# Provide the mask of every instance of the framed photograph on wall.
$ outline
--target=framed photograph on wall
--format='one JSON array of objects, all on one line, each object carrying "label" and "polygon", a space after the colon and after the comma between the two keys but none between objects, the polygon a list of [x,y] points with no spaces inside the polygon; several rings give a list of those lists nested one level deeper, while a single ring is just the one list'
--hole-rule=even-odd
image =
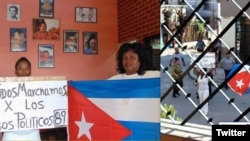
[{"label": "framed photograph on wall", "polygon": [[20,5],[8,4],[7,7],[7,21],[20,21]]},{"label": "framed photograph on wall", "polygon": [[33,19],[33,28],[32,26],[33,33],[32,38],[36,40],[59,40],[60,38],[60,20],[58,19],[39,18],[37,19]]},{"label": "framed photograph on wall", "polygon": [[83,53],[86,54],[98,54],[98,36],[97,32],[84,32],[82,33],[83,41]]},{"label": "framed photograph on wall", "polygon": [[17,52],[23,52],[27,51],[27,35],[26,28],[10,28],[10,51]]},{"label": "framed photograph on wall", "polygon": [[79,52],[78,39],[79,41],[79,34],[77,30],[64,30],[63,34],[64,32],[64,34],[63,51],[67,53],[75,53]]},{"label": "framed photograph on wall", "polygon": [[42,44],[38,45],[38,63],[39,68],[53,68],[54,66],[54,46],[50,44]]},{"label": "framed photograph on wall", "polygon": [[97,8],[91,7],[76,7],[75,10],[75,18],[76,22],[91,23],[96,23],[97,21]]},{"label": "framed photograph on wall", "polygon": [[39,0],[39,15],[40,17],[44,17],[53,18],[54,16],[54,0]]}]

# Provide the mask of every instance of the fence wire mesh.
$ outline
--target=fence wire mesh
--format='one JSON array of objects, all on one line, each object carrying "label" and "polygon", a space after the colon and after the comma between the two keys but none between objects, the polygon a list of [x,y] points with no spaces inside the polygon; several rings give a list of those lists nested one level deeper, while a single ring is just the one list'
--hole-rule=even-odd
[{"label": "fence wire mesh", "polygon": [[[249,14],[245,11],[249,11],[250,2],[248,1],[244,2],[243,4],[233,0],[227,1],[229,3],[239,10],[235,13],[232,13],[230,21],[222,15],[220,9],[224,7],[220,1],[207,1],[199,0],[193,1],[185,0],[173,2],[172,1],[162,0],[160,9],[161,21],[161,62],[160,66],[162,71],[161,82],[161,109],[174,123],[175,120],[168,110],[164,109],[164,104],[173,105],[178,112],[174,115],[181,118],[180,124],[184,125],[188,122],[213,125],[219,122],[230,122],[244,121],[249,122],[250,112],[249,95],[240,96],[234,91],[224,89],[228,82],[244,68],[250,76],[250,72],[248,66],[250,58],[250,55],[246,54],[243,58],[239,56],[239,51],[249,47],[244,45],[250,36],[250,32],[244,31],[246,26],[250,27],[249,25],[240,25],[239,31],[242,35],[237,38],[237,30],[233,31],[231,30],[237,28],[237,22],[244,17],[248,23],[250,21]],[[216,69],[223,73],[215,74],[214,77],[208,76],[212,88],[208,97],[202,101],[199,101],[196,97],[197,87],[193,85],[193,79],[196,79],[193,75],[194,67],[198,67],[202,72],[207,73],[204,68],[200,65],[200,61],[208,54],[210,53],[214,46],[219,40],[223,47],[221,48],[224,52],[230,52],[235,61],[239,65],[231,75],[225,79],[220,79],[220,82],[216,81],[215,78],[223,78],[223,76],[215,76],[218,75],[224,75],[224,70],[216,65],[221,63],[217,60],[219,55],[215,56]],[[177,81],[173,78],[171,70],[172,66],[169,65],[170,60],[174,52],[174,48],[179,48],[187,64],[182,68],[183,72]],[[200,52],[198,57],[194,58],[192,54],[197,53],[195,46],[196,42],[195,38],[202,36],[204,40],[207,40],[207,47],[201,52]],[[175,87],[179,88],[181,93],[181,97],[172,97],[172,92]],[[207,115],[200,109],[208,103],[209,111]],[[231,42],[226,38],[229,33],[235,45],[232,47]],[[178,81],[183,80],[184,86],[179,85]],[[201,35],[202,29],[201,24],[205,30]],[[247,82],[248,89],[250,89],[249,81]],[[240,46],[238,47],[238,41],[240,41]]]}]

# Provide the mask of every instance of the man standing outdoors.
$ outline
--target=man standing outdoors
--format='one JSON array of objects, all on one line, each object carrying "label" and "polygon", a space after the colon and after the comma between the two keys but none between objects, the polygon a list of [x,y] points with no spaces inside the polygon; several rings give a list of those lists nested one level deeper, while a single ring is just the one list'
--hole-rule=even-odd
[{"label": "man standing outdoors", "polygon": [[[221,67],[224,69],[225,77],[225,81],[227,78],[229,73],[233,67],[235,63],[236,63],[234,58],[231,56],[231,52],[230,51],[226,52],[226,53],[225,57],[221,59],[219,63],[221,63],[219,64],[223,66]],[[230,87],[226,84],[225,87],[226,90]]]},{"label": "man standing outdoors", "polygon": [[216,49],[217,47],[216,52],[217,50],[216,55],[216,63],[220,62],[221,60],[221,56],[222,44],[220,40],[219,39],[216,43]]},{"label": "man standing outdoors", "polygon": [[198,52],[203,52],[204,48],[205,50],[206,45],[203,40],[203,37],[199,37],[197,42],[195,46],[195,48],[197,51]]},{"label": "man standing outdoors", "polygon": [[[175,57],[177,58],[174,58],[174,65],[173,65],[171,70],[171,74],[173,78],[180,87],[184,86],[183,85],[183,81],[181,78],[179,81],[179,79],[183,72],[182,73],[182,69],[179,62],[179,58]],[[179,87],[175,85],[174,89],[173,90],[173,97],[176,97],[178,95],[179,97],[180,93],[179,95],[179,89],[180,91]]]},{"label": "man standing outdoors", "polygon": [[10,5],[8,8],[8,15],[7,20],[12,21],[19,21],[18,10],[19,9],[17,5]]},{"label": "man standing outdoors", "polygon": [[[183,80],[179,80],[179,78],[182,74],[182,67],[185,66],[185,61],[181,52],[179,52],[179,48],[177,47],[175,47],[175,52],[173,54],[171,60],[170,58],[169,66],[172,66],[171,70],[171,74],[173,78],[180,86],[181,88],[183,85]],[[175,86],[173,90],[173,97],[179,96],[180,94],[179,95],[179,90],[178,86]],[[181,62],[182,60],[182,64]],[[173,67],[172,65],[173,63]]]},{"label": "man standing outdoors", "polygon": [[185,66],[185,61],[181,52],[179,52],[179,48],[177,47],[175,47],[175,51],[172,56],[169,63],[169,66],[172,66],[173,62],[175,58],[178,58],[179,61],[182,61],[182,65],[180,66]]}]

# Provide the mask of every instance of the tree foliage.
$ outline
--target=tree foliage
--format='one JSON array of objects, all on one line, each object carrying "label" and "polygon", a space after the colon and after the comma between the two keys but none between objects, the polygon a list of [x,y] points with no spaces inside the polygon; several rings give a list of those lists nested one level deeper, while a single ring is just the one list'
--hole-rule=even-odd
[{"label": "tree foliage", "polygon": [[164,104],[163,105],[164,109],[168,112],[167,113],[163,110],[161,110],[161,116],[160,114],[161,118],[168,119],[169,119],[169,115],[170,116],[177,121],[182,121],[182,119],[176,116],[177,111],[175,109],[174,105],[167,105],[166,103]]},{"label": "tree foliage", "polygon": [[206,31],[205,27],[203,21],[202,23],[199,19],[195,19],[193,23],[195,33],[197,36],[198,37],[203,37],[205,35]]}]

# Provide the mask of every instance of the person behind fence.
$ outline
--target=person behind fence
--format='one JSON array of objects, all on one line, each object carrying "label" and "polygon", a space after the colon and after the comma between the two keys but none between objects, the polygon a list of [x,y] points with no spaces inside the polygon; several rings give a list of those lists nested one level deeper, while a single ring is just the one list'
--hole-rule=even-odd
[{"label": "person behind fence", "polygon": [[[216,72],[215,68],[202,68],[205,72],[206,70],[206,76],[210,76],[211,79],[213,79],[214,74],[215,76],[215,70]],[[194,67],[193,71],[196,76],[195,85],[197,85],[197,79],[199,75],[200,70],[201,71],[198,67],[199,66],[194,66]],[[210,81],[208,81],[209,95],[213,94],[212,93],[212,82]],[[197,99],[199,99],[199,95],[197,91],[196,94]]]},{"label": "person behind fence", "polygon": [[[25,141],[31,140],[29,141],[41,141],[41,139],[39,129],[30,129],[28,130],[11,131],[7,131],[3,133],[2,141],[16,141],[20,140]],[[31,74],[31,65],[30,61],[26,58],[24,57],[20,57],[22,58],[18,59],[15,65],[15,73],[17,77],[21,77],[30,76]]]},{"label": "person behind fence", "polygon": [[[208,68],[207,71],[207,75],[210,76],[211,79],[213,79],[215,74],[216,74],[216,68]],[[208,82],[209,88],[209,95],[213,94],[212,93],[212,82],[210,81]]]},{"label": "person behind fence", "polygon": [[169,66],[172,66],[172,64],[175,58],[177,58],[182,61],[182,66],[185,66],[185,61],[183,56],[181,52],[180,52],[178,47],[175,47],[175,51],[172,55],[172,58],[170,59]]},{"label": "person behind fence", "polygon": [[[235,61],[233,57],[231,56],[231,52],[229,51],[227,52],[225,57],[221,59],[220,64],[221,64],[223,69],[224,69],[225,79],[225,81],[228,75],[235,63]],[[228,85],[226,83],[225,87],[226,91],[228,89]]]},{"label": "person behind fence", "polygon": [[220,62],[221,60],[221,56],[222,44],[220,40],[218,39],[216,43],[216,52],[217,50],[216,55],[216,63]]},{"label": "person behind fence", "polygon": [[[175,84],[179,84],[182,88],[183,84],[183,80],[177,80],[179,79],[183,72],[182,73],[182,69],[180,65],[179,58],[175,57],[177,58],[174,58],[174,65],[172,67],[171,74],[173,78],[177,83]],[[177,93],[179,92],[179,89],[177,85],[176,85],[173,90],[173,97],[177,97],[176,96],[181,94]]]},{"label": "person behind fence", "polygon": [[216,42],[214,43],[212,43],[212,39],[210,37],[208,40],[208,46],[211,46],[208,52],[213,52],[215,55],[215,59],[216,57],[217,47],[216,46]]},{"label": "person behind fence", "polygon": [[134,79],[149,78],[153,78],[160,77],[160,71],[156,70],[150,70],[149,66],[150,66],[148,59],[148,57],[145,52],[145,48],[143,44],[139,43],[125,43],[121,45],[117,53],[116,59],[117,61],[117,72],[119,73],[109,78],[109,80],[124,79]]},{"label": "person behind fence", "polygon": [[[207,76],[202,70],[196,69],[197,77],[196,84],[198,87],[198,93],[200,105],[209,95],[209,80]],[[201,109],[204,114],[207,115],[208,113],[208,101]],[[206,71],[206,69],[203,70]]]},{"label": "person behind fence", "polygon": [[198,52],[203,52],[204,49],[206,45],[204,42],[202,37],[199,37],[197,42],[195,48]]}]

